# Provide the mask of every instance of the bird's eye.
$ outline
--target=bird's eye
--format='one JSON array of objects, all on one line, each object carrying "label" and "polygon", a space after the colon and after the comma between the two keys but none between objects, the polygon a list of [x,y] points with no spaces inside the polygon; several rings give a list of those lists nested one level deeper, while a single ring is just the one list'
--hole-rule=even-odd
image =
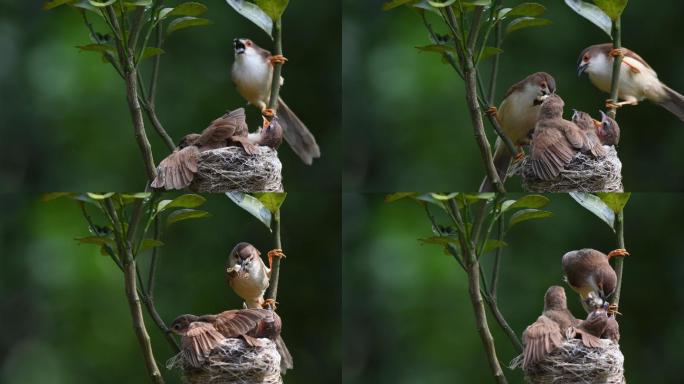
[{"label": "bird's eye", "polygon": [[585,62],[589,61],[589,57],[588,55],[584,55],[583,60]]},{"label": "bird's eye", "polygon": [[247,40],[245,43],[246,46],[251,46],[252,45],[251,41]]},{"label": "bird's eye", "polygon": [[548,83],[544,81],[544,82],[541,83],[541,87],[545,88],[549,85],[546,84]]}]

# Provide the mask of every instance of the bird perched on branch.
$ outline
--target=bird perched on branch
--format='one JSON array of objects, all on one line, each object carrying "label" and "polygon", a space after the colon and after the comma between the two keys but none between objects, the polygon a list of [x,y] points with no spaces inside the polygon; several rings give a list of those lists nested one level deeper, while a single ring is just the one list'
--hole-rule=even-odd
[{"label": "bird perched on branch", "polygon": [[181,189],[190,185],[198,168],[199,153],[204,151],[231,146],[241,146],[247,154],[252,155],[256,152],[256,146],[266,146],[276,149],[282,139],[282,129],[276,119],[270,122],[264,118],[264,126],[258,129],[255,133],[249,134],[245,118],[245,112],[243,108],[228,112],[221,117],[213,121],[201,134],[193,133],[186,135],[171,154],[161,161],[157,168],[157,175],[151,184],[152,188]]},{"label": "bird perched on branch", "polygon": [[532,324],[527,327],[523,333],[523,368],[526,369],[542,359],[561,344],[566,331],[571,327],[580,325],[578,321],[567,308],[567,301],[564,289],[559,286],[551,286],[547,291],[544,297],[544,309],[542,315]]},{"label": "bird perched on branch", "polygon": [[228,283],[235,293],[243,299],[247,308],[261,308],[266,304],[274,305],[273,300],[264,300],[264,294],[269,285],[273,257],[285,257],[284,253],[279,249],[275,249],[268,252],[269,267],[266,266],[260,256],[260,252],[250,243],[240,242],[233,249],[230,253],[226,265],[226,278]]},{"label": "bird perched on branch", "polygon": [[[536,123],[540,106],[544,96],[555,93],[556,89],[555,79],[546,72],[536,72],[510,87],[506,93],[498,109],[487,111],[495,114],[496,119],[500,125],[504,134],[511,140],[514,145],[520,146],[528,144]],[[513,155],[501,139],[497,137],[493,159],[499,178],[505,180]],[[485,179],[480,189],[484,191],[490,190],[492,186],[489,180]]]},{"label": "bird perched on branch", "polygon": [[647,99],[663,107],[684,122],[684,96],[668,87],[659,80],[656,72],[644,59],[634,52],[626,48],[614,49],[611,43],[588,46],[582,51],[578,61],[578,76],[586,72],[594,85],[603,92],[610,93],[614,58],[618,56],[623,56],[620,72],[618,88],[618,98],[624,101],[614,103],[609,99],[606,106],[616,108],[625,105],[637,105],[640,101]]},{"label": "bird perched on branch", "polygon": [[273,340],[281,356],[281,369],[283,373],[288,369],[292,368],[292,358],[280,335],[282,324],[280,317],[273,310],[259,309],[227,310],[217,315],[207,315],[199,316],[188,314],[177,317],[171,325],[170,330],[181,336],[181,349],[188,362],[194,367],[200,367],[206,358],[210,355],[211,351],[227,338],[242,338],[249,346],[258,347],[263,346],[259,338],[267,338]]},{"label": "bird perched on branch", "polygon": [[609,262],[610,257],[624,256],[630,255],[625,249],[617,249],[612,251],[607,255],[599,251],[587,248],[568,252],[562,258],[562,266],[566,280],[573,290],[579,294],[582,300],[583,306],[590,312],[589,303],[593,298],[598,297],[602,302],[607,302],[609,297],[614,293],[617,285],[617,276]]},{"label": "bird perched on branch", "polygon": [[[275,115],[280,116],[284,137],[296,154],[308,165],[312,164],[313,159],[320,157],[320,150],[313,135],[304,124],[289,108],[279,96],[277,112],[268,108],[271,91],[274,63],[283,63],[287,60],[281,55],[273,55],[268,51],[258,46],[249,39],[237,38],[233,42],[235,57],[231,72],[231,78],[239,94],[251,104],[259,108],[264,116],[271,117]],[[281,86],[283,81],[281,76]]]}]

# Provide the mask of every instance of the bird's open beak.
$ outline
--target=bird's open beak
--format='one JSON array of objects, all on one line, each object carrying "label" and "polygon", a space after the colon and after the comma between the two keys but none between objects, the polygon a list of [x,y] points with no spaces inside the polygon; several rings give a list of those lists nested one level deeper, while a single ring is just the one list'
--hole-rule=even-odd
[{"label": "bird's open beak", "polygon": [[549,97],[549,94],[545,93],[541,95],[536,97],[533,102],[533,105],[536,106],[541,105],[545,99]]},{"label": "bird's open beak", "polygon": [[579,78],[584,72],[585,72],[588,67],[589,64],[587,63],[580,63],[578,66],[577,73]]},{"label": "bird's open beak", "polygon": [[606,113],[601,110],[599,110],[601,116],[601,120],[602,122],[606,120],[607,116]]},{"label": "bird's open beak", "polygon": [[242,39],[235,38],[233,41],[233,45],[235,54],[242,54],[244,53],[246,48],[244,42],[243,44]]}]

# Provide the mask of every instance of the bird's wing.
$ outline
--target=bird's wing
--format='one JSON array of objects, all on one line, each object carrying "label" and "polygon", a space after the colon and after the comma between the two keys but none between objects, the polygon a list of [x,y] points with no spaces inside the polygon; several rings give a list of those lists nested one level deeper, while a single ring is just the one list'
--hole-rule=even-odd
[{"label": "bird's wing", "polygon": [[606,328],[604,332],[601,336],[601,338],[609,339],[618,344],[620,338],[619,325],[614,316],[610,316],[608,319]]},{"label": "bird's wing", "polygon": [[529,325],[523,333],[523,342],[524,346],[523,353],[523,368],[526,369],[541,360],[561,344],[562,340],[562,336],[560,328],[557,323],[542,314],[533,324]]},{"label": "bird's wing", "polygon": [[239,108],[226,114],[223,116],[213,121],[202,133],[198,140],[198,145],[204,148],[217,148],[224,147],[228,139],[235,135],[242,135],[246,136],[247,132],[247,127],[245,117],[245,112],[243,108]]},{"label": "bird's wing", "polygon": [[563,126],[552,119],[552,121],[540,121],[537,126],[537,131],[533,138],[531,145],[530,158],[533,172],[537,178],[544,180],[551,180],[558,176],[565,166],[570,163],[576,152],[573,147],[569,142],[567,137],[562,130]]},{"label": "bird's wing", "polygon": [[189,146],[175,151],[161,161],[157,169],[157,176],[151,185],[154,188],[165,188],[166,190],[177,189],[181,189],[189,186],[193,179],[197,169],[199,154],[198,148],[194,146]]},{"label": "bird's wing", "polygon": [[581,335],[582,343],[587,347],[593,348],[601,346],[600,337],[605,331],[608,324],[608,318],[605,311],[599,310],[595,310],[588,315],[587,319],[582,322],[576,331]]},{"label": "bird's wing", "polygon": [[235,310],[225,311],[216,316],[216,319],[214,323],[215,328],[226,337],[238,337],[244,335],[257,328],[261,321],[270,317],[271,316],[268,310],[254,309],[244,309],[240,310]]},{"label": "bird's wing", "polygon": [[212,324],[204,322],[194,322],[189,325],[187,333],[181,339],[181,346],[187,360],[195,367],[199,367],[203,361],[211,352],[224,338],[214,327]]}]

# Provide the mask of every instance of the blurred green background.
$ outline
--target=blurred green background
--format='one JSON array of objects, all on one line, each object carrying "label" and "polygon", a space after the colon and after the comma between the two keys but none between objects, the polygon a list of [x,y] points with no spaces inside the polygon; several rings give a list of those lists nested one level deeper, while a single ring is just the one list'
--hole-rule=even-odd
[{"label": "blurred green background", "polygon": [[[89,235],[77,204],[66,198],[43,204],[38,195],[16,195],[0,194],[0,264],[0,314],[4,331],[0,333],[0,382],[11,384],[36,383],[149,383],[138,343],[132,330],[130,314],[124,292],[123,276],[109,257],[101,256],[97,246],[78,243],[73,239]],[[294,358],[295,369],[286,374],[286,383],[340,383],[341,361],[340,350],[341,319],[340,196],[331,194],[290,193],[282,208],[282,243],[287,257],[281,265],[278,312],[283,319],[283,336]],[[169,227],[163,237],[155,296],[159,313],[168,324],[180,313],[206,314],[241,307],[241,301],[230,289],[224,279],[223,267],[228,253],[238,241],[250,241],[264,254],[273,247],[273,238],[265,226],[222,195],[209,195],[203,208],[213,213],[211,218],[184,221]],[[161,333],[145,315],[157,362],[167,383],[180,383],[179,372],[166,370],[165,361],[173,355]],[[150,257],[147,253],[140,256],[144,272]]]},{"label": "blurred green background", "polygon": [[[343,284],[344,384],[382,383],[494,383],[476,328],[465,274],[453,258],[444,254],[438,245],[421,245],[417,239],[432,236],[431,227],[422,207],[408,198],[391,204],[384,203],[382,195],[344,194],[343,199]],[[620,305],[621,348],[624,356],[627,382],[681,383],[684,334],[684,292],[681,288],[684,277],[684,247],[681,242],[681,214],[684,210],[684,196],[672,194],[633,194],[625,210],[625,235],[627,248],[631,254],[625,261],[623,286]],[[500,309],[518,335],[539,316],[543,308],[543,295],[550,285],[559,284],[565,286],[571,311],[578,317],[583,314],[578,298],[562,280],[561,257],[566,251],[587,247],[595,248],[606,252],[615,248],[615,236],[609,227],[565,194],[548,195],[552,202],[545,208],[554,213],[554,217],[521,223],[512,228],[505,240],[509,246],[503,250],[499,296]],[[502,365],[507,365],[517,354],[488,311],[488,317]],[[522,383],[522,372],[503,367],[510,383]],[[482,258],[485,270],[490,271],[492,256],[488,255]]]},{"label": "blurred green background", "polygon": [[[485,173],[465,105],[463,83],[450,66],[443,64],[437,54],[419,51],[413,47],[430,44],[429,37],[417,13],[403,7],[387,12],[380,10],[384,0],[344,0],[342,77],[344,86],[343,98],[344,142],[355,150],[345,152],[343,181],[349,189],[373,192],[405,190],[476,190]],[[606,34],[571,10],[561,1],[541,1],[548,8],[545,17],[554,22],[550,26],[526,29],[512,33],[504,42],[496,100],[497,106],[508,87],[534,71],[547,71],[556,78],[559,94],[566,100],[566,118],[571,108],[587,111],[597,116],[607,97],[592,86],[587,77],[576,78],[576,62],[582,49],[592,44],[610,41]],[[645,102],[636,107],[624,107],[617,116],[623,132],[618,152],[622,161],[625,191],[684,191],[684,179],[679,171],[684,165],[680,152],[684,145],[684,123],[653,103]],[[622,18],[623,45],[636,51],[656,69],[661,80],[680,93],[684,93],[684,48],[675,38],[681,35],[681,16],[684,12],[684,2],[677,0],[630,1]],[[515,178],[506,184],[509,191],[521,191],[520,178]],[[482,65],[487,80],[491,64],[490,60]],[[446,27],[439,27],[435,16],[433,23],[439,33],[446,33]],[[522,0],[507,0],[502,3],[508,6],[519,4]],[[493,131],[488,125],[487,130],[493,143]]]},{"label": "blurred green background", "polygon": [[[125,97],[125,84],[109,65],[103,64],[99,55],[91,52],[81,52],[74,46],[89,44],[89,36],[80,15],[66,6],[47,11],[41,10],[42,1],[0,0],[0,87],[4,96],[0,109],[0,191],[109,190],[138,190],[144,187],[145,176]],[[280,149],[285,189],[289,191],[338,190],[340,185],[341,57],[341,3],[334,1],[299,0],[291,1],[283,19],[283,50],[289,60],[283,73],[286,80],[281,95],[316,136],[323,155],[310,167],[303,164],[285,143]],[[264,48],[271,49],[270,40],[266,34],[234,11],[224,0],[205,0],[209,10],[202,16],[211,20],[213,24],[174,32],[166,41],[162,57],[157,100],[157,114],[176,143],[187,133],[200,131],[227,109],[234,109],[246,104],[234,89],[228,74],[233,60],[232,41],[234,37],[249,37]],[[150,124],[145,123],[157,163],[169,152]],[[258,110],[250,105],[247,109],[248,123],[253,130],[262,121]],[[177,6],[182,0],[169,0],[164,4]]]}]

